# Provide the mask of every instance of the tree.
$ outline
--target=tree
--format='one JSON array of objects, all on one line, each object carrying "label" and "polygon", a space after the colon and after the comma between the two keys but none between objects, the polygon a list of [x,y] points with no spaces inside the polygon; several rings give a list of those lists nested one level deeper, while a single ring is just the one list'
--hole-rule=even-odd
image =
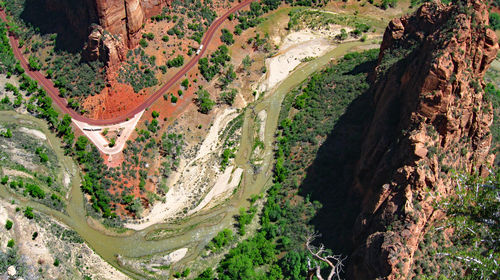
[{"label": "tree", "polygon": [[227,70],[224,74],[220,76],[219,80],[221,83],[220,85],[222,89],[226,89],[229,84],[233,82],[236,77],[236,73],[234,71],[234,66],[231,64],[230,64]]},{"label": "tree", "polygon": [[222,92],[220,96],[220,101],[221,101],[229,105],[233,105],[234,101],[235,98],[237,94],[237,90],[233,88],[228,91]]},{"label": "tree", "polygon": [[234,40],[233,35],[229,30],[224,28],[223,30],[222,28],[222,34],[220,38],[222,42],[228,45],[232,45],[235,41]]},{"label": "tree", "polygon": [[246,71],[248,71],[252,63],[252,61],[249,55],[246,55],[242,61],[243,67]]},{"label": "tree", "polygon": [[146,48],[148,46],[148,42],[143,38],[139,41],[139,45],[144,48]]},{"label": "tree", "polygon": [[210,95],[206,90],[202,89],[201,89],[197,91],[197,95],[196,102],[199,108],[199,110],[201,113],[208,114],[208,112],[212,109],[215,104],[215,102],[214,101],[210,99]]},{"label": "tree", "polygon": [[181,84],[183,87],[187,89],[189,85],[189,80],[188,79],[184,79]]},{"label": "tree", "polygon": [[490,25],[492,29],[496,30],[500,29],[500,14],[493,12],[491,12],[489,17]]},{"label": "tree", "polygon": [[158,118],[160,114],[158,113],[160,112],[154,111],[152,113],[152,117],[156,119],[157,118]]},{"label": "tree", "polygon": [[7,220],[5,226],[6,229],[9,230],[12,228],[13,224],[13,222],[11,220]]},{"label": "tree", "polygon": [[313,257],[316,260],[320,263],[313,262],[314,264],[312,266],[310,260],[308,260],[308,267],[309,269],[307,279],[312,280],[316,277],[320,280],[325,280],[321,274],[321,263],[327,264],[330,268],[330,272],[328,276],[327,280],[331,280],[335,277],[340,280],[340,273],[344,265],[343,261],[347,258],[340,255],[329,255],[325,249],[323,243],[318,247],[316,247],[311,244],[318,235],[314,234],[310,234],[306,239],[306,247],[308,251]]},{"label": "tree", "polygon": [[31,219],[35,218],[34,217],[33,208],[29,207],[26,207],[25,211],[24,209],[24,214],[26,218]]},{"label": "tree", "polygon": [[31,54],[28,60],[29,66],[29,68],[34,71],[39,71],[41,69],[41,65],[39,59],[36,57],[32,55]]}]

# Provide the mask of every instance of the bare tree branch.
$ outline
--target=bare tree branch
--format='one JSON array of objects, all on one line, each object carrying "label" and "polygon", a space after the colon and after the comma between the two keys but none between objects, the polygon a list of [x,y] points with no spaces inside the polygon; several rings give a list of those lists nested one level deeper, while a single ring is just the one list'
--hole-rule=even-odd
[{"label": "bare tree branch", "polygon": [[[328,276],[327,280],[332,280],[335,276],[335,278],[340,279],[340,274],[344,265],[343,262],[346,258],[341,255],[329,255],[323,256],[326,251],[324,245],[322,244],[318,247],[316,247],[311,244],[318,235],[319,234],[311,233],[306,238],[306,247],[310,254],[318,261],[326,263],[330,268],[330,272]],[[312,261],[308,260],[308,279],[312,280],[314,275],[320,280],[324,280],[321,274],[320,264],[318,264],[314,267],[311,266],[311,262]]]}]

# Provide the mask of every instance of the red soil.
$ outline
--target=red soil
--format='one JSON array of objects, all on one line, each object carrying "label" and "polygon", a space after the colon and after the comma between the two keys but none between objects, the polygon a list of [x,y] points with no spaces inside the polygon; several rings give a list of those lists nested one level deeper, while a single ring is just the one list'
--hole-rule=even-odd
[{"label": "red soil", "polygon": [[118,117],[132,108],[143,102],[146,97],[146,95],[139,93],[135,93],[133,89],[130,85],[120,83],[112,81],[109,86],[105,87],[101,93],[97,95],[88,97],[83,104],[83,107],[89,112],[88,117],[95,119],[108,119]]}]

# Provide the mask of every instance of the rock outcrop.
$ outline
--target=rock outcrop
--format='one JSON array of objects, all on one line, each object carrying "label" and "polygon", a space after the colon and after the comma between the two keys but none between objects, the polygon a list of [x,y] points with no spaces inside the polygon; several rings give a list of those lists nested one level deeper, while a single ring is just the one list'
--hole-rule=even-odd
[{"label": "rock outcrop", "polygon": [[355,181],[353,189],[363,197],[363,209],[356,222],[354,242],[358,246],[350,259],[348,271],[349,279],[405,279],[410,274],[415,252],[426,230],[435,220],[443,217],[443,213],[433,210],[433,197],[445,197],[454,191],[450,169],[486,172],[485,166],[492,162],[492,157],[488,155],[492,138],[489,127],[493,119],[492,106],[483,95],[483,76],[498,52],[498,41],[494,32],[488,28],[488,13],[486,5],[480,0],[461,0],[454,4],[426,3],[412,15],[392,20],[385,32],[378,63],[374,76],[373,97],[374,112],[372,119],[367,122],[360,158],[355,171]]},{"label": "rock outcrop", "polygon": [[112,35],[108,32],[98,25],[93,25],[92,30],[85,45],[82,55],[86,59],[92,61],[99,60],[106,63],[107,71],[108,75],[111,75],[120,68],[120,63],[126,59],[126,51],[127,49],[121,35]]},{"label": "rock outcrop", "polygon": [[122,35],[122,38],[125,39],[125,44],[130,48],[137,46],[141,36],[140,31],[146,19],[161,12],[162,8],[167,5],[167,0],[96,0],[95,3],[100,25],[106,30],[115,35]]}]

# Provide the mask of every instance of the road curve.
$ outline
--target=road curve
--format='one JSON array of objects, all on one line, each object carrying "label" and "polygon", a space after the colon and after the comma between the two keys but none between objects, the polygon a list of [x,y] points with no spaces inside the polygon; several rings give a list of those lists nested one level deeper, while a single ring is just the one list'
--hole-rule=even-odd
[{"label": "road curve", "polygon": [[[67,106],[67,100],[59,96],[59,91],[54,86],[51,80],[47,79],[40,71],[31,71],[26,60],[18,47],[18,41],[13,36],[9,36],[10,42],[15,56],[30,77],[38,81],[40,85],[44,88],[49,96],[62,112],[70,115],[73,119],[93,125],[107,125],[116,124],[130,119],[135,115],[153,104],[158,98],[162,96],[192,68],[196,65],[199,60],[204,54],[216,31],[221,25],[230,15],[257,0],[245,0],[233,7],[212,23],[204,36],[201,44],[204,46],[199,55],[196,55],[186,64],[168,81],[158,90],[147,98],[146,100],[135,108],[127,112],[120,116],[108,119],[98,120],[85,117],[76,112]],[[0,17],[3,21],[7,22],[5,11],[1,10]]]}]

